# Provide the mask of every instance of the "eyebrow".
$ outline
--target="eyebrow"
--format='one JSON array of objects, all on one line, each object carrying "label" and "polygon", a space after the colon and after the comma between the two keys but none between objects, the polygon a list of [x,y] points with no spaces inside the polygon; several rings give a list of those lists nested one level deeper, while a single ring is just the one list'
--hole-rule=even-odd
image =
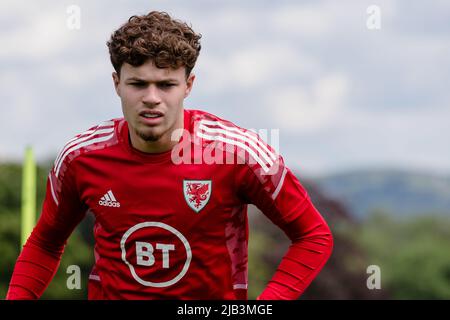
[{"label": "eyebrow", "polygon": [[[151,82],[153,81],[150,81],[136,77],[131,77],[127,79],[125,80],[127,81],[131,81],[144,82],[146,83]],[[156,81],[153,82],[157,83],[162,83],[173,82],[178,83],[178,80],[176,79],[169,78],[160,80]]]}]

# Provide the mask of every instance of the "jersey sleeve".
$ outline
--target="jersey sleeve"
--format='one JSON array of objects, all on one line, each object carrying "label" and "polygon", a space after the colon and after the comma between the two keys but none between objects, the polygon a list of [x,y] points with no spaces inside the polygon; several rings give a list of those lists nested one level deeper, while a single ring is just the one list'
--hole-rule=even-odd
[{"label": "jersey sleeve", "polygon": [[272,278],[258,299],[296,299],[303,293],[325,264],[331,254],[333,243],[332,235],[327,224],[312,202],[307,192],[294,175],[284,164],[283,158],[278,155],[273,158],[272,164],[268,163],[265,168],[258,163],[243,165],[238,176],[238,190],[244,202],[254,204],[275,224],[282,229],[292,242]]},{"label": "jersey sleeve", "polygon": [[58,268],[62,254],[68,238],[75,228],[85,215],[86,209],[79,199],[77,190],[73,165],[67,160],[58,166],[56,162],[49,175],[47,181],[46,193],[40,218],[23,248],[16,262],[6,299],[36,299],[40,297],[52,279]]}]

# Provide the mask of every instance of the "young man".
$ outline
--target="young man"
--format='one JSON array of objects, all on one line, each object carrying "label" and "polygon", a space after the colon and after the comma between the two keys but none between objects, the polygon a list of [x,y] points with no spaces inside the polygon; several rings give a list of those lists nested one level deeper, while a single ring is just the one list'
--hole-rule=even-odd
[{"label": "young man", "polygon": [[248,235],[247,204],[254,204],[288,235],[292,243],[271,280],[258,299],[297,299],[323,267],[332,252],[332,237],[327,224],[313,205],[305,190],[273,149],[252,132],[203,111],[183,109],[183,102],[192,89],[195,77],[191,72],[200,51],[200,36],[184,23],[173,19],[166,13],[153,12],[143,16],[134,16],[112,35],[108,45],[114,71],[113,78],[116,91],[121,100],[124,118],[107,121],[76,136],[67,143],[57,158],[48,178],[47,191],[41,217],[18,258],[7,295],[8,299],[38,299],[56,273],[67,239],[89,209],[95,216],[95,264],[89,277],[88,299],[247,299],[247,251]]}]

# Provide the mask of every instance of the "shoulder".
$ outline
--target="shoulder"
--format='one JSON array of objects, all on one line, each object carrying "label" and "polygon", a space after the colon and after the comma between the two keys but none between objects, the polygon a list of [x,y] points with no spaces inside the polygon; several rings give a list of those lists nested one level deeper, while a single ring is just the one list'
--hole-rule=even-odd
[{"label": "shoulder", "polygon": [[210,113],[204,111],[198,110],[189,110],[190,116],[190,120],[191,132],[197,135],[205,135],[209,133],[213,136],[217,136],[241,138],[245,140],[248,138],[252,140],[258,138],[258,134],[253,131],[237,125],[231,121],[222,118]]},{"label": "shoulder", "polygon": [[118,132],[117,128],[124,123],[123,117],[102,122],[92,127],[87,130],[76,135],[65,144],[55,160],[53,170],[57,178],[63,170],[64,172],[65,169],[74,159],[92,151],[106,148],[113,145],[117,144],[118,138]]},{"label": "shoulder", "polygon": [[190,110],[186,110],[189,114],[190,116],[191,124],[195,123],[199,121],[219,121],[231,123],[231,122],[211,113],[202,110],[192,109],[188,109]]},{"label": "shoulder", "polygon": [[[254,131],[247,129],[227,120],[207,112],[196,110],[189,110],[190,114],[191,132],[195,138],[200,139],[207,144],[214,143],[218,146],[228,151],[231,150],[236,153],[238,163],[250,165],[254,170],[261,169],[266,175],[270,172],[273,166],[278,165],[281,159],[274,148],[261,138],[261,135]],[[266,140],[268,136],[268,130],[261,129],[260,132],[264,133]]]}]

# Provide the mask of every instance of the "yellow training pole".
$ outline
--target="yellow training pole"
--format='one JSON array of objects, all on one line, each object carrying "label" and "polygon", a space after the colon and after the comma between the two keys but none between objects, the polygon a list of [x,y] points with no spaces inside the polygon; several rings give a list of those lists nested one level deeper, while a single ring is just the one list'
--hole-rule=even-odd
[{"label": "yellow training pole", "polygon": [[23,168],[22,181],[22,201],[21,224],[21,246],[24,245],[32,230],[35,225],[36,219],[36,165],[33,152],[32,147],[27,147],[25,151],[25,156]]}]

